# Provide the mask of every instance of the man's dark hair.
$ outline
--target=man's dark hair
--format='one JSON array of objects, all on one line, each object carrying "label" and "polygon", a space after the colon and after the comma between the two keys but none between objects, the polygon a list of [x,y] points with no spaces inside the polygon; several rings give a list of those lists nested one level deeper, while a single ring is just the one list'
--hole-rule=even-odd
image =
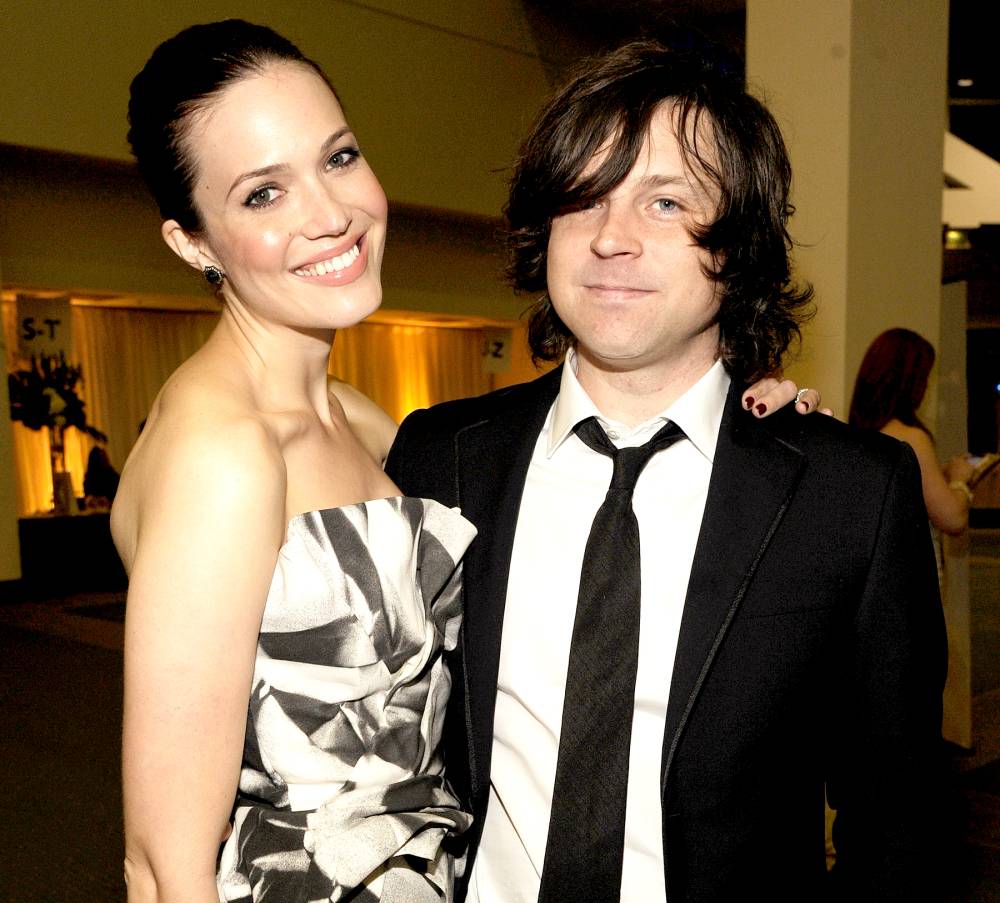
[{"label": "man's dark hair", "polygon": [[293,63],[309,68],[334,89],[318,64],[303,55],[294,44],[269,28],[237,19],[231,19],[187,28],[158,46],[144,67],[131,82],[128,116],[130,125],[128,139],[142,175],[155,199],[164,220],[173,219],[188,232],[201,231],[201,220],[193,200],[195,161],[186,140],[193,116],[207,108],[229,86],[243,79],[261,74],[273,63]]},{"label": "man's dark hair", "polygon": [[856,380],[849,411],[849,423],[872,429],[880,429],[893,419],[930,433],[916,414],[926,392],[929,376],[935,361],[935,352],[931,343],[914,331],[902,328],[895,328],[883,332],[871,343],[864,356]]},{"label": "man's dark hair", "polygon": [[[719,201],[713,222],[692,227],[692,240],[711,255],[709,275],[721,285],[720,354],[732,378],[747,382],[778,370],[783,355],[809,313],[811,286],[795,286],[790,278],[788,219],[792,212],[788,197],[792,171],[778,125],[763,105],[747,93],[740,81],[691,52],[675,51],[653,41],[639,41],[583,63],[542,112],[520,151],[505,212],[508,226],[509,280],[519,292],[546,291],[547,245],[552,217],[602,198],[626,178],[641,151],[653,117],[664,102],[672,105],[681,153],[694,178],[711,181],[718,189]],[[530,310],[529,341],[535,360],[557,360],[574,340],[545,294]],[[610,149],[597,169],[581,177],[596,152],[610,143]]]}]

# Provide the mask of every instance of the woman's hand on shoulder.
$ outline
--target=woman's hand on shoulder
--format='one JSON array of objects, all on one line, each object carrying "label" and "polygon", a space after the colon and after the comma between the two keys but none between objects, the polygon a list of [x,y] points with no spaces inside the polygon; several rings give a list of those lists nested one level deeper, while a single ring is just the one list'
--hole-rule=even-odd
[{"label": "woman's hand on shoulder", "polygon": [[379,465],[383,465],[395,437],[399,425],[381,407],[351,385],[335,378],[329,378],[328,387],[331,403],[336,402],[342,407],[349,424],[358,439]]},{"label": "woman's hand on shoulder", "polygon": [[136,547],[131,569],[125,629],[125,681],[123,763],[127,871],[131,898],[144,899],[142,887],[156,886],[160,899],[207,899],[214,890],[215,857],[232,808],[240,770],[247,708],[261,616],[284,527],[285,476],[282,458],[266,429],[250,417],[209,416],[195,412],[159,423],[147,444],[142,472],[135,487]]},{"label": "woman's hand on shoulder", "polygon": [[833,409],[821,407],[821,396],[818,390],[810,388],[799,388],[792,380],[766,377],[756,382],[745,391],[742,397],[743,407],[759,418],[765,417],[790,403],[794,403],[796,411],[801,414],[817,412],[833,416]]}]

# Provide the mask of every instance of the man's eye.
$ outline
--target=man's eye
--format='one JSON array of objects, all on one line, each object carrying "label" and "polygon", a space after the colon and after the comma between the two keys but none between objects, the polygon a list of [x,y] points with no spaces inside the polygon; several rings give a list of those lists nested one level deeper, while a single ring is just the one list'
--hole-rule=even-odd
[{"label": "man's eye", "polygon": [[658,211],[667,212],[677,209],[677,205],[675,201],[665,198],[655,200],[655,206]]},{"label": "man's eye", "polygon": [[278,192],[277,187],[268,185],[259,187],[250,193],[245,202],[245,206],[252,207],[264,207],[276,200]]}]

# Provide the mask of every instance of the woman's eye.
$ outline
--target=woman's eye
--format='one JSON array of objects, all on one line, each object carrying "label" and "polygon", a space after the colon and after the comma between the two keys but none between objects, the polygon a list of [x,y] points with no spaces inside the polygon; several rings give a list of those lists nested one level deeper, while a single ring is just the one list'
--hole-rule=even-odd
[{"label": "woman's eye", "polygon": [[250,193],[245,202],[245,206],[250,207],[262,207],[267,206],[273,202],[278,197],[278,189],[274,186],[268,185],[259,187]]},{"label": "woman's eye", "polygon": [[337,150],[333,153],[328,160],[328,166],[333,169],[338,168],[342,168],[354,162],[360,155],[359,149],[355,147],[348,147]]},{"label": "woman's eye", "polygon": [[677,209],[677,205],[675,201],[665,198],[655,200],[654,205],[657,210],[661,212],[669,212]]}]

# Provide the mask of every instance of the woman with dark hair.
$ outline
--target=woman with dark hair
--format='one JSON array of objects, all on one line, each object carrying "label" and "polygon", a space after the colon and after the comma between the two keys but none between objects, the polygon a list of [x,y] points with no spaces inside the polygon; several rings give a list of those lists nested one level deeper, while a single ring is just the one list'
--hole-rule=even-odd
[{"label": "woman with dark hair", "polygon": [[908,443],[916,454],[921,470],[923,495],[929,518],[935,528],[952,535],[963,532],[968,522],[968,511],[972,496],[968,481],[975,470],[967,454],[955,456],[942,466],[937,458],[932,435],[916,413],[924,397],[935,358],[934,346],[916,332],[901,327],[884,331],[873,341],[866,352],[859,370],[850,406],[849,422],[854,425],[875,429]]},{"label": "woman with dark hair", "polygon": [[451,859],[441,849],[446,834],[462,832],[470,821],[445,783],[438,741],[449,681],[441,653],[454,644],[459,624],[459,561],[475,530],[459,513],[427,500],[402,498],[380,467],[394,426],[365,398],[327,379],[327,362],[336,329],[353,325],[378,308],[387,203],[325,75],[290,43],[267,28],[232,20],[185,30],[159,47],[131,86],[129,140],[163,216],[162,237],[181,259],[202,273],[222,302],[221,319],[210,339],[164,384],[126,466],[113,515],[114,537],[130,575],[126,622],[123,763],[127,881],[130,901],[391,899],[413,901],[451,898]]},{"label": "woman with dark hair", "polygon": [[[450,681],[442,653],[455,647],[461,618],[459,561],[476,530],[457,512],[428,500],[403,497],[381,469],[395,426],[367,399],[339,383],[328,388],[327,361],[336,330],[358,322],[377,309],[388,204],[320,68],[271,29],[233,20],[189,28],[159,46],[131,86],[129,141],[163,216],[162,237],[179,258],[202,273],[223,304],[220,322],[205,345],[167,380],[126,465],[112,518],[115,541],[130,574],[126,624],[123,759],[127,883],[130,901],[384,899],[411,903],[452,898],[452,863],[443,842],[470,824],[444,777],[439,743]],[[795,397],[800,412],[817,407],[818,395],[772,381],[750,388],[758,405],[775,409]]]}]

